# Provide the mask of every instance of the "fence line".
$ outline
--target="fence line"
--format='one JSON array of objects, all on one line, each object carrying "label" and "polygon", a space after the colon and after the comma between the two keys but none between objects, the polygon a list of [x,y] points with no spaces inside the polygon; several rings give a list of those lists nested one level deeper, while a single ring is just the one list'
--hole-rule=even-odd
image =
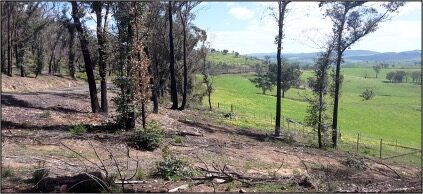
[{"label": "fence line", "polygon": [[[339,129],[339,143],[353,144],[355,149],[356,153],[362,153],[370,155],[372,146],[374,151],[378,150],[378,158],[382,160],[392,159],[397,158],[408,156],[412,156],[415,154],[421,154],[421,149],[399,144],[396,138],[394,143],[390,142],[385,139],[381,138],[379,139],[370,137],[366,137],[359,132],[357,135],[355,146],[351,138],[352,137],[342,137],[347,141],[342,141],[341,134],[341,129]],[[274,126],[276,118],[272,113],[264,113],[260,114],[255,111],[241,111],[245,106],[233,104],[226,104],[219,102],[217,104],[217,108],[224,111],[226,110],[235,113],[239,113],[243,115],[247,119],[251,118],[255,119],[256,124],[261,125],[270,125]],[[295,130],[301,133],[304,137],[309,136],[311,133],[313,140],[316,140],[316,131],[312,128],[303,124],[303,122],[296,121],[281,114],[281,126],[288,132]],[[385,146],[393,147],[394,150],[387,148]],[[373,156],[376,157],[376,153],[373,154]],[[348,151],[348,148],[345,150]],[[265,123],[270,122],[267,124]],[[402,151],[398,150],[401,149]]]}]

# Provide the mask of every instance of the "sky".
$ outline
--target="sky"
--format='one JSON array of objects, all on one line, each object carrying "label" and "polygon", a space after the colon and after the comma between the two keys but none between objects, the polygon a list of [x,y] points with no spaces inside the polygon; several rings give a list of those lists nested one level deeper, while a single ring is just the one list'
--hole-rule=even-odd
[{"label": "sky", "polygon": [[[269,7],[274,7],[278,5],[273,2],[202,2],[195,10],[196,17],[192,23],[208,32],[208,40],[213,48],[221,50],[226,49],[230,51],[236,51],[242,54],[276,52],[276,47],[274,41],[278,31],[276,20],[271,14]],[[369,50],[381,52],[399,52],[403,51],[421,49],[421,2],[407,2],[404,6],[400,8],[398,13],[394,13],[391,19],[380,24],[378,30],[368,35],[351,47],[351,49],[358,50]],[[287,7],[289,10],[284,27],[285,33],[285,37],[282,44],[283,52],[290,53],[313,52],[319,51],[322,44],[327,34],[330,33],[332,25],[331,20],[323,17],[323,11],[319,8],[317,2],[291,2]]]}]

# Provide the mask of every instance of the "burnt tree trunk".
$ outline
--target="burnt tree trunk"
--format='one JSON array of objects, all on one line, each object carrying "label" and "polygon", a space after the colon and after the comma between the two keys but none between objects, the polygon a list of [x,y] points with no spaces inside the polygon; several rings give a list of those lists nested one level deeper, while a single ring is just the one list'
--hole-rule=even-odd
[{"label": "burnt tree trunk", "polygon": [[177,87],[176,83],[175,72],[174,52],[173,35],[173,28],[172,7],[172,3],[173,2],[169,1],[168,8],[169,32],[169,40],[170,52],[169,56],[170,68],[171,90],[171,95],[172,105],[171,109],[177,109],[178,107]]},{"label": "burnt tree trunk", "polygon": [[281,62],[281,47],[283,35],[283,29],[285,13],[286,7],[289,2],[285,1],[279,1],[278,4],[278,13],[279,17],[278,22],[278,31],[277,52],[277,89],[276,114],[275,135],[277,137],[281,135],[281,130],[280,126],[281,120],[281,89],[282,91],[281,84],[281,73],[282,69]]},{"label": "burnt tree trunk", "polygon": [[8,53],[7,67],[7,74],[8,76],[12,76],[12,47],[11,42],[12,36],[12,32],[10,24],[11,15],[12,15],[11,11],[11,7],[10,2],[7,3],[8,7],[8,13],[9,13],[7,17],[7,29],[8,33],[7,46]]},{"label": "burnt tree trunk", "polygon": [[188,18],[183,19],[182,14],[181,16],[183,31],[183,75],[184,79],[183,84],[183,94],[182,103],[179,109],[180,110],[184,110],[186,105],[187,95],[188,76],[188,70],[186,58],[187,57],[186,50],[186,25],[185,20]]},{"label": "burnt tree trunk", "polygon": [[[101,107],[100,111],[106,114],[108,113],[107,89],[106,77],[107,75],[106,63],[105,42],[105,29],[102,28],[102,17],[101,13],[102,9],[102,3],[104,2],[96,1],[93,6],[96,15],[97,23],[97,29],[96,27],[97,33],[98,50],[99,56],[99,73],[101,80],[101,90],[100,88],[101,94]],[[107,19],[108,9],[108,7],[106,11],[105,22],[104,20],[105,26],[103,27],[106,27]]]},{"label": "burnt tree trunk", "polygon": [[75,26],[78,32],[80,43],[85,65],[85,68],[87,75],[89,87],[90,95],[91,102],[92,112],[95,113],[99,112],[100,107],[99,106],[97,95],[97,90],[94,76],[93,67],[88,46],[88,42],[85,35],[82,25],[78,16],[78,7],[77,2],[73,1],[71,2],[72,6],[72,16],[74,20]]},{"label": "burnt tree trunk", "polygon": [[75,77],[75,50],[74,45],[75,35],[75,27],[73,24],[69,24],[68,29],[70,37],[69,39],[68,50],[68,65],[70,77],[73,79],[77,79]]}]

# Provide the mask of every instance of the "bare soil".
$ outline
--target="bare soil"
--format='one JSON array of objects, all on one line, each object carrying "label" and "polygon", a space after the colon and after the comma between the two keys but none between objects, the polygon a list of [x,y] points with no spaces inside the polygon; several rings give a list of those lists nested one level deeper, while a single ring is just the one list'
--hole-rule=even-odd
[{"label": "bare soil", "polygon": [[[249,192],[263,191],[286,192],[317,191],[352,192],[421,192],[421,169],[406,165],[383,163],[374,159],[360,158],[369,168],[361,170],[349,167],[343,164],[351,154],[336,150],[322,150],[304,145],[293,144],[274,139],[270,136],[257,130],[246,130],[220,124],[218,120],[221,114],[199,109],[190,109],[182,111],[174,111],[162,106],[157,114],[149,114],[148,119],[156,121],[164,127],[167,135],[162,146],[154,151],[140,151],[126,146],[125,141],[132,133],[113,129],[114,104],[109,101],[111,112],[108,116],[90,113],[89,93],[85,85],[62,89],[50,89],[63,87],[52,87],[44,91],[43,80],[31,87],[31,91],[25,92],[29,87],[11,83],[2,76],[2,88],[14,88],[12,93],[5,89],[1,95],[2,113],[1,123],[2,131],[2,171],[8,170],[12,174],[2,178],[2,192],[51,192],[76,191],[68,189],[74,184],[72,177],[79,177],[82,172],[97,171],[102,164],[98,158],[101,158],[106,168],[112,171],[117,171],[110,156],[111,152],[128,174],[133,174],[137,165],[145,172],[151,171],[155,166],[155,162],[162,159],[162,150],[166,144],[171,151],[187,161],[193,169],[198,169],[195,177],[205,177],[207,173],[199,169],[213,169],[212,166],[222,166],[246,177],[255,177],[273,181],[265,181],[261,184],[247,185],[237,181],[217,184],[212,181],[185,180],[177,181],[167,181],[148,177],[135,184],[125,184],[125,192],[165,192],[182,185],[189,184],[188,188],[180,189],[185,192],[219,192],[230,191],[237,192],[241,190]],[[33,171],[40,168],[48,168],[51,186],[42,190],[41,185],[31,181]],[[82,124],[89,127],[88,133],[80,135],[71,134],[68,128],[76,124]],[[180,143],[175,141],[176,134],[184,134]],[[110,89],[109,100],[115,95]],[[128,160],[128,155],[136,160]],[[22,87],[27,89],[15,89]],[[87,159],[81,159],[81,155]]]}]

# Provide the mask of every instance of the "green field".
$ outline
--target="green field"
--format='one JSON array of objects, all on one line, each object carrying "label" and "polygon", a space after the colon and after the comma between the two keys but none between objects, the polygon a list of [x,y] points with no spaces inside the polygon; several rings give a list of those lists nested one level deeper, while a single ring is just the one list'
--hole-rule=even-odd
[{"label": "green field", "polygon": [[[343,83],[339,109],[339,126],[342,133],[342,139],[348,142],[352,143],[356,141],[357,133],[361,134],[363,140],[372,141],[374,145],[382,138],[384,142],[398,142],[398,144],[419,148],[421,147],[421,86],[414,83],[388,83],[385,79],[386,73],[400,69],[383,69],[378,76],[378,79],[374,78],[375,74],[371,68],[345,68],[341,70],[345,78]],[[218,102],[221,109],[226,111],[230,110],[230,104],[233,104],[235,112],[243,115],[256,117],[256,119],[241,118],[229,121],[231,123],[241,127],[262,129],[270,132],[273,129],[274,123],[275,105],[276,101],[275,94],[275,90],[266,95],[262,95],[260,89],[254,87],[248,79],[254,75],[245,73],[244,75],[221,75],[214,77],[215,90],[212,96],[213,105],[216,107]],[[282,101],[282,110],[284,118],[290,118],[302,122],[304,119],[307,107],[307,103],[303,100],[302,95],[310,92],[303,89],[291,89],[285,94],[286,96]],[[371,89],[376,93],[376,97],[368,101],[363,101],[359,94],[367,88]],[[312,75],[312,71],[304,71],[302,77],[303,80]],[[405,71],[415,71],[420,69],[401,69]],[[366,71],[368,79],[363,78]]]},{"label": "green field", "polygon": [[263,63],[259,60],[250,58],[242,55],[236,56],[232,53],[228,53],[224,55],[223,53],[219,52],[212,52],[214,53],[209,53],[207,56],[207,60],[219,66],[219,64],[221,65],[225,64],[231,66],[255,66],[256,64],[260,64]]}]

